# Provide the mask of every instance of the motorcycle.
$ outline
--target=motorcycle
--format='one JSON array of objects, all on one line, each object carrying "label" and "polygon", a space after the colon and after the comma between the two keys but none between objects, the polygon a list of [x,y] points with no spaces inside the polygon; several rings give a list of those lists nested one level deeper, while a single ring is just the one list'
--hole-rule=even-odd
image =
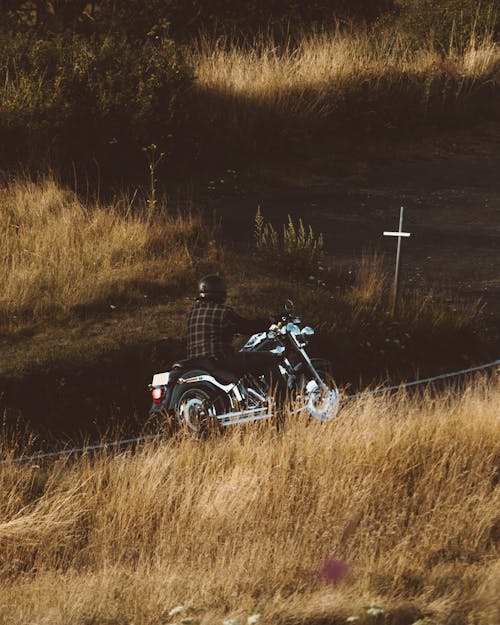
[{"label": "motorcycle", "polygon": [[[204,433],[211,428],[219,428],[271,418],[280,412],[281,407],[277,406],[267,377],[247,374],[240,378],[229,371],[221,369],[209,358],[192,358],[175,362],[170,371],[155,374],[149,387],[153,401],[150,411],[151,416],[165,415],[175,426],[186,427],[195,433]],[[315,331],[310,326],[302,326],[301,319],[293,315],[294,307],[292,300],[287,300],[280,321],[271,325],[267,331],[252,335],[240,351],[265,351],[275,354],[279,359],[279,369],[294,407],[293,414],[305,411],[313,418],[323,422],[329,421],[336,416],[339,404],[339,391],[329,375],[330,363],[326,360],[309,357],[306,348]]]}]

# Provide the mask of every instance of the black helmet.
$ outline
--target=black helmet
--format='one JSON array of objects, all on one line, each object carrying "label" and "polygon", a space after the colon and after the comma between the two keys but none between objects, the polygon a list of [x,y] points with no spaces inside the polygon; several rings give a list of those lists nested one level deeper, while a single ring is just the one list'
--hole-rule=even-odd
[{"label": "black helmet", "polygon": [[198,283],[198,293],[199,299],[213,301],[219,303],[224,303],[227,296],[227,284],[224,278],[218,275],[208,275],[201,278]]}]

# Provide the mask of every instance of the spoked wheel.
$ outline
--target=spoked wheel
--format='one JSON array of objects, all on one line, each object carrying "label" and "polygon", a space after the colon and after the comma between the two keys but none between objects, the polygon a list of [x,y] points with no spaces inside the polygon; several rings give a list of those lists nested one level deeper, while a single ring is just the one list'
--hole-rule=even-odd
[{"label": "spoked wheel", "polygon": [[339,404],[339,396],[337,387],[332,383],[327,389],[321,388],[315,380],[308,382],[305,388],[304,399],[305,406],[309,412],[310,416],[322,422],[330,421],[337,415]]},{"label": "spoked wheel", "polygon": [[215,397],[203,388],[196,388],[189,388],[184,391],[177,401],[175,411],[179,424],[194,433],[201,436],[205,436],[212,431],[219,431],[220,427],[216,415],[224,413],[224,401],[219,397]]},{"label": "spoked wheel", "polygon": [[337,414],[339,406],[339,394],[338,389],[333,379],[331,371],[331,365],[328,361],[320,359],[313,359],[313,364],[320,377],[327,386],[327,388],[322,388],[316,380],[308,380],[303,376],[301,382],[301,392],[304,402],[304,406],[312,417],[323,422],[329,421],[335,418]]}]

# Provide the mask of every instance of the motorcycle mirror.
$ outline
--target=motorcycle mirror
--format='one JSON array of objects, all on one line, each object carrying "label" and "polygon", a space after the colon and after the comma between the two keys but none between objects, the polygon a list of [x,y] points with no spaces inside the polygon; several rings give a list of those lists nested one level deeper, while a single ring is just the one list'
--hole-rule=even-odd
[{"label": "motorcycle mirror", "polygon": [[285,312],[289,314],[292,313],[295,308],[294,302],[290,299],[287,299],[284,305],[284,308]]}]

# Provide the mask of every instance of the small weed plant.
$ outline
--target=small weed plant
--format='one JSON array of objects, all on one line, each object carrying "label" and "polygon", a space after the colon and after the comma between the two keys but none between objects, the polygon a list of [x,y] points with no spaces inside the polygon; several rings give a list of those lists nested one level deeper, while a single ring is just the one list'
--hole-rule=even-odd
[{"label": "small weed plant", "polygon": [[154,142],[146,146],[141,149],[145,153],[147,160],[149,175],[149,196],[147,200],[148,212],[150,215],[154,212],[157,205],[157,168],[165,156],[164,152],[157,153],[157,146]]},{"label": "small weed plant", "polygon": [[255,219],[255,237],[257,252],[260,259],[267,263],[271,263],[281,270],[285,270],[295,275],[312,275],[318,272],[323,254],[324,242],[323,234],[316,235],[310,225],[306,227],[300,217],[296,224],[289,214],[288,221],[283,227],[281,235],[270,223],[265,221],[259,206]]}]

